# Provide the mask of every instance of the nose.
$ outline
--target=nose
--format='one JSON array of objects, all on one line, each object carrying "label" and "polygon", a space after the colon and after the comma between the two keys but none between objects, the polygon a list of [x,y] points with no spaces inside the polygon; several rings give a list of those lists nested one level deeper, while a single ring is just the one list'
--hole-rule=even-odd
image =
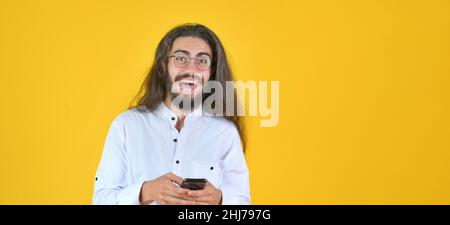
[{"label": "nose", "polygon": [[184,68],[184,70],[186,73],[193,74],[199,72],[195,64],[195,61],[193,60],[191,60],[188,65]]}]

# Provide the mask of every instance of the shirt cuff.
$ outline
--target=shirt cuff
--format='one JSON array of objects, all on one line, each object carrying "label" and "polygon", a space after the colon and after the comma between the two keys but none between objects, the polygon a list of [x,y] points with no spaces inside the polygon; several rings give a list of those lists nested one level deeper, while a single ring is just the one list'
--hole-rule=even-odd
[{"label": "shirt cuff", "polygon": [[234,188],[223,188],[221,189],[222,193],[222,205],[248,205],[250,204],[250,200],[249,196],[244,195]]},{"label": "shirt cuff", "polygon": [[121,190],[116,199],[118,205],[140,205],[140,195],[142,187],[142,186],[145,181],[141,181],[137,183],[127,187],[125,189]]}]

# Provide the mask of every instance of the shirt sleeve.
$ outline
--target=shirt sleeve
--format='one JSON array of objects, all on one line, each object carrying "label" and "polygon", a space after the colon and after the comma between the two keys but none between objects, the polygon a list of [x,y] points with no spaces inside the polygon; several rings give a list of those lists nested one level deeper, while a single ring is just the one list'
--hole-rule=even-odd
[{"label": "shirt sleeve", "polygon": [[246,205],[250,204],[249,174],[241,143],[240,137],[236,129],[234,128],[229,136],[230,136],[231,143],[228,148],[225,154],[223,161],[223,180],[219,188],[222,192],[222,205]]},{"label": "shirt sleeve", "polygon": [[125,204],[129,205],[134,204],[140,204],[139,200],[141,188],[144,181],[140,181],[134,184],[129,185],[127,181],[127,157],[125,145],[125,138],[126,136],[124,120],[118,116],[113,122],[109,130],[105,143],[100,163],[96,173],[94,188],[93,204],[109,205],[112,204]]}]

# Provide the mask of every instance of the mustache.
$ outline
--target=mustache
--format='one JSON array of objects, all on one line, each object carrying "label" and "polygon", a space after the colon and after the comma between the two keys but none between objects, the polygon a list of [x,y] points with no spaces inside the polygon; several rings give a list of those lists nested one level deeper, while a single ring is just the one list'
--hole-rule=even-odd
[{"label": "mustache", "polygon": [[202,83],[203,80],[201,76],[196,74],[180,74],[182,75],[177,75],[174,80],[175,82],[179,81],[183,79],[192,77],[194,81]]}]

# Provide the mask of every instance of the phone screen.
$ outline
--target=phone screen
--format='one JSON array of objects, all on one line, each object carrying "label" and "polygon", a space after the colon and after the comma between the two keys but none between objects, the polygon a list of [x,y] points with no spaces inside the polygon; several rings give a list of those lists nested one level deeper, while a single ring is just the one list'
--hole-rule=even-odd
[{"label": "phone screen", "polygon": [[206,185],[207,180],[203,178],[184,178],[181,187],[184,188],[192,190],[200,190],[204,189],[205,183]]}]

